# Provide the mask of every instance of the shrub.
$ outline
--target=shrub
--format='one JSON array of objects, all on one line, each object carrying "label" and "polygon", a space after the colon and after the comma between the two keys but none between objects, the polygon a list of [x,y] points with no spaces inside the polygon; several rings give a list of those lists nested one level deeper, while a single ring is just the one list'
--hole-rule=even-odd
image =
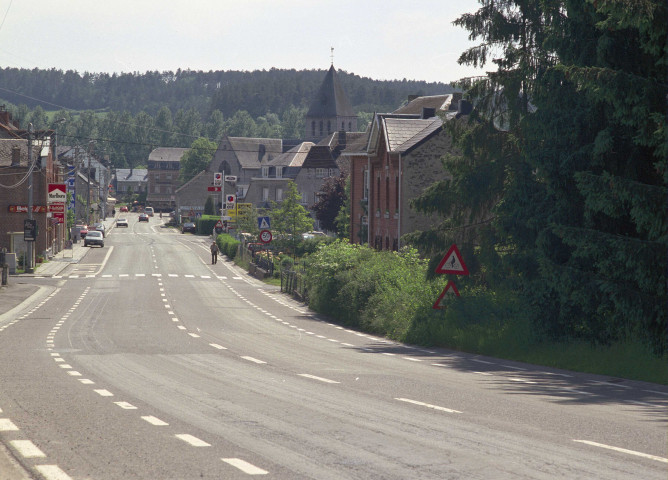
[{"label": "shrub", "polygon": [[240,242],[230,235],[228,234],[221,234],[216,237],[216,241],[218,245],[221,252],[222,253],[227,256],[230,260],[234,259],[237,253]]}]

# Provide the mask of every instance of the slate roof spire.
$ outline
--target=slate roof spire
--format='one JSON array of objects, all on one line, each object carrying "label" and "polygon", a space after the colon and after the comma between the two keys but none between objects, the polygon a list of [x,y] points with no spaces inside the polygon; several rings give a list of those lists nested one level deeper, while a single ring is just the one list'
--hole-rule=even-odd
[{"label": "slate roof spire", "polygon": [[[334,131],[357,131],[357,117],[345,92],[340,82],[335,68],[332,63],[306,115],[306,140],[317,142]],[[330,125],[326,129],[320,125]]]}]

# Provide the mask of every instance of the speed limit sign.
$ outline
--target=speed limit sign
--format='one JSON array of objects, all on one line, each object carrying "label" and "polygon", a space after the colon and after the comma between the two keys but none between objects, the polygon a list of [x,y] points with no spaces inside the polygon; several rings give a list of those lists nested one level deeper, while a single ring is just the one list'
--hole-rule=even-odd
[{"label": "speed limit sign", "polygon": [[272,239],[272,235],[270,231],[268,230],[262,230],[260,233],[260,241],[263,243],[270,243]]}]

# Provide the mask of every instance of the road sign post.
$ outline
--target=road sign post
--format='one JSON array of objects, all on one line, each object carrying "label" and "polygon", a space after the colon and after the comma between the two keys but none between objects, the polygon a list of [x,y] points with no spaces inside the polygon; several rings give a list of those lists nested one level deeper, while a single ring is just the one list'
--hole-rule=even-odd
[{"label": "road sign post", "polygon": [[[468,269],[455,243],[453,244],[444,256],[436,268],[435,273],[441,274],[464,275],[469,275]],[[444,302],[445,296],[449,294],[459,297],[460,295],[458,290],[454,282],[448,281],[444,289],[433,305],[433,309],[441,309],[445,307]]]}]

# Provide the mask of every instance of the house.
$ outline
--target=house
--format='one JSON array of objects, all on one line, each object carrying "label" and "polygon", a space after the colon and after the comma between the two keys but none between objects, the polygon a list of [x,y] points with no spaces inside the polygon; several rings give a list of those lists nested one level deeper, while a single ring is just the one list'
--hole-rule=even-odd
[{"label": "house", "polygon": [[105,217],[110,214],[112,208],[108,205],[109,193],[108,187],[112,179],[111,168],[95,154],[92,143],[87,147],[78,146],[57,146],[58,163],[66,165],[75,172],[75,196],[76,202],[74,206],[75,218],[77,222],[91,223]]},{"label": "house", "polygon": [[[63,250],[66,237],[66,223],[60,223],[54,214],[49,211],[47,200],[48,184],[63,183],[63,169],[53,161],[53,150],[51,146],[52,130],[37,131],[33,133],[33,142],[29,158],[28,131],[15,128],[2,128],[4,132],[12,131],[7,136],[0,135],[0,169],[2,173],[0,184],[0,247],[21,256],[28,252],[28,246],[24,239],[24,220],[29,218],[28,209],[32,203],[32,218],[37,222],[38,234],[31,249],[32,257],[29,265],[34,265],[37,256],[48,256]],[[11,121],[11,116],[0,117],[0,121]],[[32,185],[32,198],[29,194],[29,185]]]},{"label": "house", "polygon": [[134,168],[125,169],[120,168],[115,170],[115,176],[113,180],[114,188],[118,195],[134,194],[146,192],[148,188],[148,169]]},{"label": "house", "polygon": [[320,145],[316,145],[310,149],[295,179],[296,184],[301,197],[301,204],[309,211],[318,200],[318,196],[326,179],[330,177],[338,177],[340,172],[339,168],[329,147]]},{"label": "house", "polygon": [[188,149],[186,148],[170,148],[162,147],[153,150],[149,155],[147,172],[148,178],[146,203],[158,210],[170,211],[174,208],[176,201],[175,192],[179,185],[179,181],[180,159]]},{"label": "house", "polygon": [[448,176],[442,167],[441,157],[453,149],[451,139],[443,127],[443,120],[434,114],[439,110],[445,118],[455,117],[460,103],[456,94],[439,96],[414,98],[405,106],[390,114],[375,114],[371,123],[365,148],[358,144],[347,148],[342,154],[351,161],[351,242],[372,244],[376,249],[397,250],[401,247],[401,236],[407,233],[427,229],[438,220],[435,216],[417,212],[410,205],[410,201],[418,196],[431,184]]},{"label": "house", "polygon": [[305,129],[304,140],[316,143],[336,131],[354,132],[358,130],[357,117],[343,88],[340,83],[336,70],[332,64],[326,75],[316,96],[313,100],[305,117]]}]

